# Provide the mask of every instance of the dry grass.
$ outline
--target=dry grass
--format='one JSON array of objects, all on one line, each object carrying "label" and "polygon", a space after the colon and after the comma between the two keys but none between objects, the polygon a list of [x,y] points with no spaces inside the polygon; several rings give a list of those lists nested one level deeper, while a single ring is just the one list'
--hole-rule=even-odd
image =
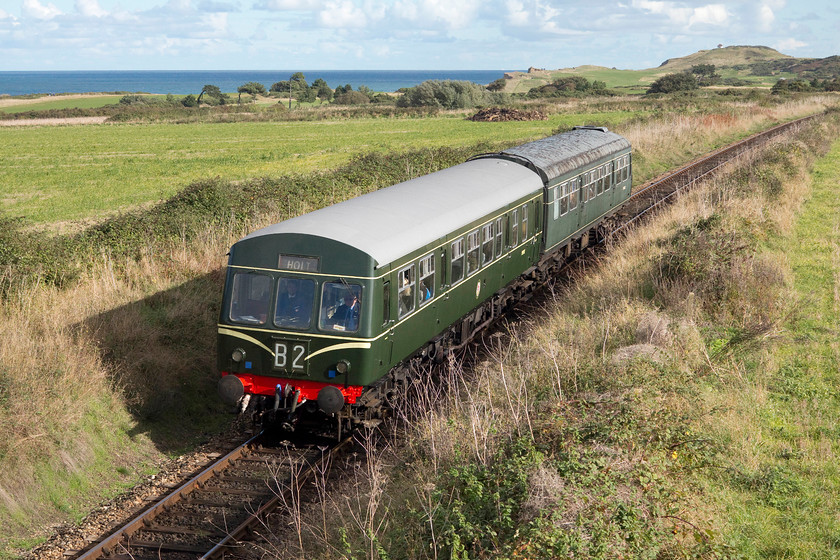
[{"label": "dry grass", "polygon": [[[63,290],[36,284],[23,287],[0,308],[0,427],[9,437],[0,439],[0,523],[10,534],[31,532],[37,520],[80,516],[79,499],[62,501],[41,491],[41,487],[69,488],[78,473],[90,472],[107,485],[119,480],[113,468],[124,465],[136,473],[138,457],[152,461],[173,449],[173,434],[152,432],[137,436],[137,424],[178,408],[187,423],[198,416],[215,414],[214,334],[224,254],[243,233],[274,221],[265,215],[252,223],[207,230],[194,242],[149,248],[142,258],[117,263],[104,254],[78,282]],[[571,288],[555,286],[556,300],[546,304],[551,317],[510,328],[511,333],[487,341],[487,358],[466,377],[455,363],[441,386],[418,387],[413,403],[414,432],[394,462],[413,456],[412,464],[395,473],[378,464],[365,467],[374,474],[351,504],[335,505],[354,534],[344,536],[358,554],[372,558],[397,522],[381,523],[390,503],[413,502],[426,524],[405,537],[430,535],[436,546],[409,550],[415,556],[434,557],[448,538],[437,531],[442,509],[452,506],[454,494],[443,500],[438,483],[454,465],[476,464],[492,469],[509,440],[547,438],[556,449],[573,432],[589,425],[587,414],[607,414],[640,399],[637,378],[660,367],[646,360],[614,363],[611,358],[619,348],[646,344],[658,348],[665,367],[685,378],[704,368],[738,383],[739,371],[719,362],[713,364],[698,329],[705,308],[688,283],[657,284],[653,261],[678,225],[712,215],[723,203],[741,199],[738,188],[726,186],[688,195],[655,224],[640,229],[594,271]],[[622,129],[649,163],[667,157],[668,145],[713,143],[745,129],[812,110],[825,101],[820,99],[755,115],[754,105],[733,111],[737,118],[675,117]],[[533,521],[542,504],[562,503],[567,512],[558,526],[575,522],[573,512],[592,513],[604,497],[578,490],[539,462],[528,469],[527,505],[517,522]],[[616,473],[637,473],[647,458],[624,440],[602,440],[593,449],[597,459]],[[794,220],[778,207],[739,202],[732,221],[773,222],[779,231],[787,231]],[[740,262],[738,291],[750,286],[749,277],[758,271],[771,277],[779,271],[772,261],[754,259]],[[647,388],[653,401],[645,401],[644,414],[654,414],[667,403],[680,411],[679,397]],[[644,511],[638,488],[621,482],[611,497]],[[755,321],[757,299],[725,309],[745,325]],[[334,533],[311,520],[332,557],[346,555]],[[800,204],[807,185],[797,191],[783,190],[776,206]],[[669,323],[667,333],[640,323]],[[109,450],[122,455],[118,461],[102,456]],[[784,274],[774,281],[785,287]],[[409,480],[417,485],[397,487]],[[644,294],[654,289],[655,300]],[[87,495],[103,495],[87,488]]]},{"label": "dry grass", "polygon": [[[780,444],[761,416],[773,410],[770,372],[778,370],[780,358],[771,351],[795,307],[790,270],[784,256],[761,248],[770,236],[787,236],[808,190],[807,168],[825,137],[836,137],[835,124],[809,133],[808,143],[783,141],[733,169],[731,173],[683,196],[651,222],[637,228],[570,286],[556,285],[543,313],[486,341],[482,360],[467,374],[453,361],[440,385],[422,386],[405,400],[401,415],[411,426],[393,463],[406,466],[375,474],[396,510],[372,522],[385,551],[364,547],[364,533],[342,533],[348,549],[318,552],[329,558],[403,556],[430,558],[463,553],[517,557],[557,557],[566,539],[573,541],[578,555],[603,558],[645,553],[676,557],[714,558],[751,550],[728,538],[737,529],[719,495],[706,494],[719,462],[738,465],[758,493],[778,478],[767,464],[768,446],[776,453],[832,458],[837,444],[825,438]],[[521,475],[526,484],[513,511],[517,532],[505,535],[506,487],[482,477],[510,466],[510,454],[523,440],[535,442],[542,460],[519,463],[530,455],[512,456],[521,470],[504,470],[507,482]],[[698,275],[663,275],[663,259],[682,250],[674,243],[705,238],[708,245],[692,245],[685,254],[700,260]],[[637,524],[619,534],[605,533],[599,522],[618,524],[623,512],[634,512]],[[703,261],[705,248],[732,251],[726,258]],[[381,532],[382,525],[399,518],[399,534]],[[489,538],[471,523],[492,527],[497,537]],[[483,499],[497,513],[474,509],[476,500]],[[772,522],[765,519],[762,535],[775,535]],[[653,125],[647,133],[657,137],[663,130]],[[342,506],[360,508],[366,498]],[[292,555],[304,557],[313,550],[300,549]],[[541,539],[556,538],[546,550]],[[771,177],[783,177],[781,191]],[[338,535],[320,536],[322,545]],[[816,431],[821,421],[807,420]],[[733,247],[731,239],[748,241]],[[341,507],[329,511],[340,518]]]}]

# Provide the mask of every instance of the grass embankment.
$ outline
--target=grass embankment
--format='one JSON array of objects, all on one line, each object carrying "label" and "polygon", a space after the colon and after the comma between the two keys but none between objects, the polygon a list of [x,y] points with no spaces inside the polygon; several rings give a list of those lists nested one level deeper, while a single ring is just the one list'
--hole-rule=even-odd
[{"label": "grass embankment", "polygon": [[[469,376],[453,368],[448,394],[419,392],[408,433],[389,453],[375,453],[346,494],[288,513],[303,537],[275,544],[283,557],[476,558],[837,558],[840,494],[838,413],[840,286],[840,227],[837,197],[840,119],[835,111],[826,121],[772,146],[738,170],[682,198],[654,222],[640,227],[570,287],[555,286],[544,316],[510,327],[512,336],[488,340],[484,361]],[[814,184],[808,172],[819,155]]]},{"label": "grass embankment", "polygon": [[[457,163],[476,152],[499,149],[520,139],[517,126],[478,124],[505,136],[496,143],[395,153],[390,149],[355,160],[337,170],[236,181],[217,179],[195,183],[161,205],[124,214],[76,234],[46,236],[11,222],[0,227],[0,257],[4,298],[0,312],[0,469],[0,524],[4,547],[32,544],[8,539],[42,538],[46,524],[77,520],[89,506],[134,481],[165,454],[177,452],[226,421],[215,396],[214,335],[224,257],[230,243],[249,230],[346,198]],[[716,105],[712,113],[734,114],[734,119],[709,119],[709,112],[690,99],[687,105],[663,106],[660,115],[649,123],[649,135],[642,121],[626,123],[626,132],[640,150],[636,178],[649,177],[662,159],[690,157],[754,128],[818,107],[821,97],[812,104],[777,105],[773,111],[763,112],[756,107]],[[691,147],[675,155],[672,145],[655,140],[662,130],[683,132],[669,137]],[[593,123],[588,101],[579,110],[562,109]],[[422,129],[435,146],[435,127]],[[618,111],[615,122],[624,122],[630,113]]]}]

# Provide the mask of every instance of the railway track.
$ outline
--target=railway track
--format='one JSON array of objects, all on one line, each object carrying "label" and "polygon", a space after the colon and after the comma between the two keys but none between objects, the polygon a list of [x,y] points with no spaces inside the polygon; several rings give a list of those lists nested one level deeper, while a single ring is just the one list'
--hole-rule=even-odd
[{"label": "railway track", "polygon": [[[209,559],[240,556],[237,552],[250,531],[263,524],[266,515],[291,499],[288,494],[294,486],[298,487],[335,453],[347,446],[351,438],[329,442],[274,446],[261,434],[244,443],[153,504],[122,527],[75,554],[64,554],[74,560],[164,560]],[[604,233],[608,236],[624,231],[675,196],[721,170],[724,165],[819,116],[813,115],[774,127],[704,156],[677,170],[647,183],[638,188]]]},{"label": "railway track", "polygon": [[236,554],[244,539],[253,529],[262,525],[267,514],[295,499],[292,494],[336,453],[348,445],[350,438],[339,441],[299,444],[271,442],[263,433],[248,440],[160,499],[120,528],[75,554],[65,555],[76,560],[161,560],[214,559]]},{"label": "railway track", "polygon": [[650,214],[676,195],[688,189],[719,171],[726,165],[741,156],[763,146],[775,138],[792,131],[821,116],[817,114],[778,125],[705,155],[673,172],[664,175],[638,187],[628,200],[623,209],[617,213],[613,223],[613,227],[609,228],[609,236],[625,230],[632,225]]}]

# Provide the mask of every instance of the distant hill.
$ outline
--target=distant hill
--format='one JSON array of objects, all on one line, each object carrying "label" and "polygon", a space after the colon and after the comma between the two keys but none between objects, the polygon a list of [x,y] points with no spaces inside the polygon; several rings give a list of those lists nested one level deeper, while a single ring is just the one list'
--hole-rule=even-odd
[{"label": "distant hill", "polygon": [[687,71],[697,65],[714,65],[722,86],[772,87],[780,78],[829,79],[840,76],[840,56],[832,56],[822,59],[796,58],[765,46],[728,46],[697,52],[683,57],[668,59],[657,67],[643,70],[625,70],[590,65],[552,70],[530,68],[528,72],[513,72],[505,74],[505,92],[526,92],[533,88],[548,84],[557,79],[571,75],[583,76],[589,80],[605,81],[607,87],[634,93],[644,92],[653,81],[666,74]]},{"label": "distant hill", "polygon": [[797,61],[794,57],[783,54],[769,47],[759,46],[729,46],[710,50],[702,50],[684,57],[669,59],[663,62],[657,69],[668,73],[690,70],[692,66],[703,64],[711,64],[721,68],[782,60],[787,61]]}]

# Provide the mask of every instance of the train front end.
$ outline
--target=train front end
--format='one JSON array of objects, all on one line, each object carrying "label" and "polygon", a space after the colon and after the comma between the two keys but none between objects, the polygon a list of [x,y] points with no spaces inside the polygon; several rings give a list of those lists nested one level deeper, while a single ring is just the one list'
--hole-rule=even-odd
[{"label": "train front end", "polygon": [[373,277],[374,262],[368,255],[344,243],[318,236],[284,231],[284,223],[253,233],[231,247],[218,329],[218,367],[220,371],[219,393],[224,402],[252,412],[260,423],[281,423],[289,430],[305,412],[334,415],[358,399],[366,386],[382,375],[385,359],[378,347],[374,302],[382,300],[381,288]]}]

